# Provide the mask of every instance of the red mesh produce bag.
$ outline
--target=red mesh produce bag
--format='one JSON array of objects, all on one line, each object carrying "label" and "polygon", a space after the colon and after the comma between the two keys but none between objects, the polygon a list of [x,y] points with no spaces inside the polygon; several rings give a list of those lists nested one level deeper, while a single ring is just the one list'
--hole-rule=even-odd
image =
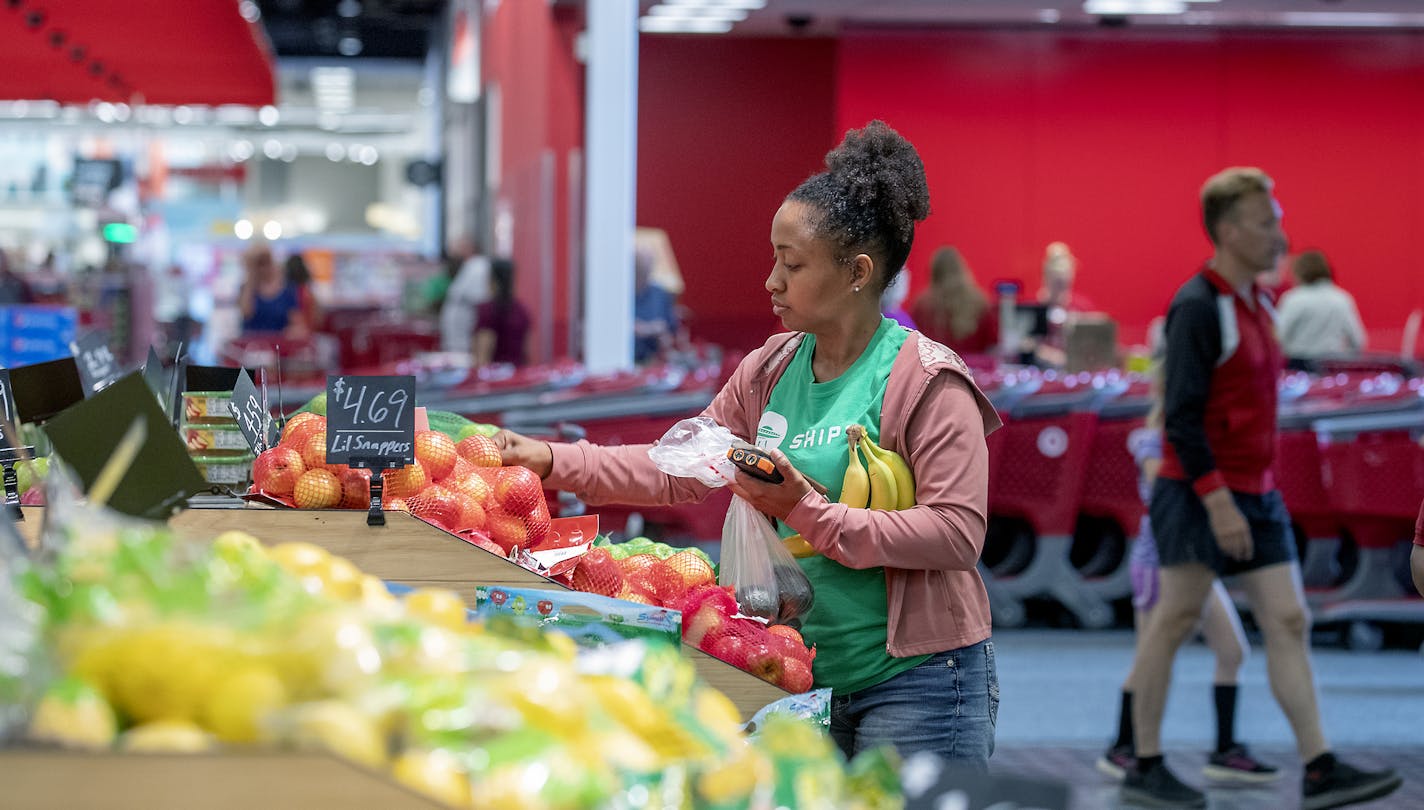
[{"label": "red mesh produce bag", "polygon": [[697,588],[706,585],[715,584],[715,573],[712,567],[705,559],[690,551],[681,551],[668,558],[663,562],[681,576],[687,589]]},{"label": "red mesh produce bag", "polygon": [[572,587],[581,591],[616,597],[625,589],[626,584],[622,569],[605,548],[593,548],[581,557],[571,576]]},{"label": "red mesh produce bag", "polygon": [[406,499],[411,514],[448,531],[455,531],[461,515],[461,504],[454,493],[438,485],[433,485]]},{"label": "red mesh produce bag", "polygon": [[687,589],[683,579],[679,573],[664,562],[654,557],[651,563],[632,567],[623,565],[625,576],[630,591],[650,597],[654,605],[665,606],[680,601]]}]

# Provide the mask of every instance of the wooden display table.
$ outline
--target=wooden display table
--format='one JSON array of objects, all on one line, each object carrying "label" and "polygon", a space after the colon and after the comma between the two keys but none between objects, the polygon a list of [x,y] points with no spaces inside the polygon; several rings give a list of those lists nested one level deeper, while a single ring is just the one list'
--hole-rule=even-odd
[{"label": "wooden display table", "polygon": [[434,810],[443,806],[412,792],[384,776],[327,755],[271,752],[204,754],[150,754],[82,753],[35,749],[0,750],[0,777],[6,810],[51,810],[55,808],[105,808],[109,810],[390,810]]},{"label": "wooden display table", "polygon": [[[414,587],[444,587],[459,593],[469,607],[475,607],[475,586],[489,585],[524,588],[565,589],[561,584],[545,578],[403,512],[386,512],[386,527],[368,527],[364,510],[301,510],[262,508],[195,508],[178,513],[169,523],[176,530],[196,537],[212,537],[229,530],[246,531],[268,545],[294,541],[310,542],[349,560],[368,575]],[[684,649],[703,680],[729,697],[747,721],[760,708],[789,694],[781,689],[685,644]],[[23,507],[26,520],[15,523],[27,541],[32,542],[42,522],[43,507]]]}]

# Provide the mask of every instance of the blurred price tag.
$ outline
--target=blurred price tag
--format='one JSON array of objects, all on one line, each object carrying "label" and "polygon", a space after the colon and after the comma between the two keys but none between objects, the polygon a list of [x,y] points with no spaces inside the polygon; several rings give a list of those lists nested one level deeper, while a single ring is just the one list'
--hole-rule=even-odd
[{"label": "blurred price tag", "polygon": [[327,376],[327,459],[330,464],[346,463],[358,467],[400,467],[414,463],[415,376]]},{"label": "blurred price tag", "polygon": [[246,370],[242,370],[238,375],[233,391],[231,402],[231,413],[248,444],[256,454],[260,454],[271,446],[273,420],[269,410],[265,405],[266,399],[265,392],[257,387]]},{"label": "blurred price tag", "polygon": [[18,446],[17,437],[12,436],[11,432],[17,430],[17,419],[14,404],[14,396],[8,369],[0,368],[0,449],[4,449]]},{"label": "blurred price tag", "polygon": [[106,387],[119,377],[121,372],[120,364],[109,346],[107,332],[89,332],[70,345],[76,359],[86,398]]}]

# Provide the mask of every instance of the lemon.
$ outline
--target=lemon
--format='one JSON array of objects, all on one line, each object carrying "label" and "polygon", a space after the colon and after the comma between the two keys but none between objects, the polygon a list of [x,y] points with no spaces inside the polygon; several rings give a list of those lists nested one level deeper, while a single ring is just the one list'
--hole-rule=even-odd
[{"label": "lemon", "polygon": [[216,552],[228,559],[240,559],[245,557],[249,554],[266,554],[262,545],[253,535],[246,532],[235,530],[229,530],[218,535],[213,541],[213,547]]},{"label": "lemon", "polygon": [[325,571],[320,575],[324,585],[324,592],[330,597],[344,601],[357,601],[362,595],[362,572],[346,558],[332,555]]},{"label": "lemon", "polygon": [[395,779],[415,791],[454,807],[465,808],[471,804],[471,788],[469,778],[451,753],[443,749],[429,750],[410,749],[404,752],[393,762],[392,773]]},{"label": "lemon", "polygon": [[457,631],[463,629],[467,618],[467,610],[464,602],[459,595],[452,590],[441,588],[420,588],[407,595],[404,600],[407,614],[414,617],[420,618],[445,628]]},{"label": "lemon", "polygon": [[83,680],[71,677],[57,682],[47,690],[37,706],[28,732],[32,739],[72,748],[101,749],[111,746],[117,733],[117,724],[113,710],[98,691]]},{"label": "lemon", "polygon": [[735,744],[742,739],[742,727],[741,714],[730,698],[720,691],[709,687],[700,687],[694,697],[694,711],[697,721],[728,745]]},{"label": "lemon", "polygon": [[697,793],[709,804],[718,805],[746,802],[759,786],[769,785],[773,777],[773,770],[770,762],[761,752],[749,746],[742,748],[728,760],[701,773],[696,780]]},{"label": "lemon", "polygon": [[138,629],[114,632],[83,650],[70,668],[73,673],[100,686],[118,711],[140,723],[159,720],[194,721],[216,682],[242,662],[235,634],[221,628],[172,621]]},{"label": "lemon", "polygon": [[390,591],[382,580],[372,575],[362,575],[359,586],[360,591],[359,602],[365,607],[383,615],[391,612],[398,608],[400,602]]},{"label": "lemon", "polygon": [[224,742],[253,743],[264,737],[261,722],[268,713],[283,706],[287,699],[285,686],[275,672],[268,667],[250,666],[239,670],[218,682],[202,709],[203,724]]},{"label": "lemon", "polygon": [[120,739],[119,745],[120,749],[129,752],[143,752],[147,753],[166,752],[194,753],[211,750],[215,747],[212,737],[202,729],[192,723],[184,721],[159,721],[138,726],[125,733]]},{"label": "lemon", "polygon": [[349,704],[339,701],[324,701],[303,706],[298,710],[292,730],[292,742],[302,748],[324,750],[368,767],[377,768],[384,764],[387,758],[386,740],[379,730],[378,723]]},{"label": "lemon", "polygon": [[267,552],[270,557],[288,571],[299,578],[310,576],[321,577],[326,571],[332,557],[327,550],[313,544],[304,542],[287,542],[273,547]]}]

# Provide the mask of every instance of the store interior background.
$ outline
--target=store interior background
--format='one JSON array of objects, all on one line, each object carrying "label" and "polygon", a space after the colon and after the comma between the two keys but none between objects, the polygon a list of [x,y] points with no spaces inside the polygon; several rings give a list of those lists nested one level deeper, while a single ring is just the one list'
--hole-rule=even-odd
[{"label": "store interior background", "polygon": [[[681,270],[690,336],[734,350],[751,349],[778,328],[764,299],[769,219],[784,194],[811,172],[845,129],[882,117],[918,145],[928,170],[934,213],[920,228],[910,262],[912,295],[926,286],[928,257],[939,244],[957,244],[982,284],[1015,278],[1034,291],[1044,244],[1064,240],[1079,258],[1078,287],[1117,320],[1122,345],[1138,344],[1177,286],[1210,251],[1195,215],[1201,179],[1227,164],[1259,164],[1276,178],[1293,249],[1321,248],[1334,260],[1340,282],[1355,295],[1374,350],[1398,352],[1405,321],[1422,300],[1411,237],[1424,209],[1424,61],[1424,17],[1407,2],[1341,3],[1251,0],[1193,3],[1186,17],[1090,15],[1073,2],[855,4],[771,1],[723,35],[643,33],[637,60],[637,225],[666,229]],[[586,6],[566,0],[264,0],[240,5],[273,57],[274,104],[266,106],[59,104],[41,98],[0,101],[0,244],[24,270],[53,252],[57,268],[72,277],[117,255],[155,275],[160,320],[185,307],[209,323],[211,352],[236,329],[233,309],[244,237],[274,236],[278,253],[301,250],[316,258],[327,307],[378,308],[407,323],[420,320],[414,312],[389,312],[413,279],[438,272],[441,250],[471,236],[518,265],[518,295],[535,315],[530,359],[541,363],[580,354],[579,285],[608,271],[582,264]],[[100,206],[77,205],[68,182],[76,158],[121,160],[124,180]],[[444,187],[412,185],[407,169],[413,161],[443,162]],[[116,220],[136,226],[133,244],[106,244],[100,226]],[[451,52],[473,45],[476,58],[451,67]]]}]

